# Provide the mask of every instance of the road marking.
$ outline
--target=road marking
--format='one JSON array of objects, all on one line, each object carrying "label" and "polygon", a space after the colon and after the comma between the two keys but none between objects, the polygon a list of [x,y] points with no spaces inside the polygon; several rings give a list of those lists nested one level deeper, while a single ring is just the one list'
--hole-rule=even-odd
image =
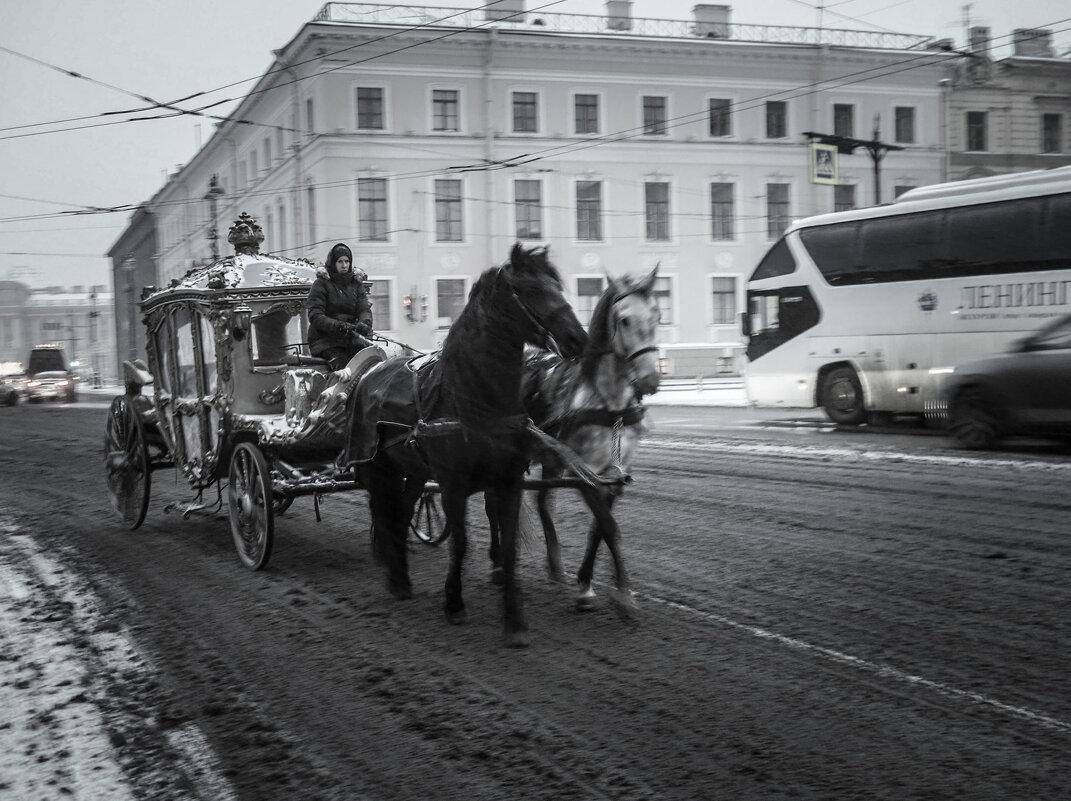
[{"label": "road marking", "polygon": [[637,593],[638,598],[654,602],[754,636],[766,640],[772,641],[792,649],[817,655],[832,662],[860,669],[878,676],[901,683],[932,690],[948,697],[984,706],[1005,715],[1029,722],[1060,733],[1071,733],[1071,723],[1043,713],[1005,703],[981,693],[959,689],[953,686],[914,675],[890,666],[870,661],[832,649],[816,645],[755,626],[739,622],[718,614],[704,611],[688,605],[651,595]]},{"label": "road marking", "polygon": [[803,445],[781,445],[754,443],[739,444],[716,441],[699,441],[666,437],[646,440],[643,445],[645,450],[656,448],[739,454],[816,459],[835,459],[839,462],[882,462],[944,466],[963,466],[980,467],[1004,471],[1009,469],[1065,472],[1071,470],[1071,462],[1044,461],[930,454],[917,454],[898,451],[866,450]]}]

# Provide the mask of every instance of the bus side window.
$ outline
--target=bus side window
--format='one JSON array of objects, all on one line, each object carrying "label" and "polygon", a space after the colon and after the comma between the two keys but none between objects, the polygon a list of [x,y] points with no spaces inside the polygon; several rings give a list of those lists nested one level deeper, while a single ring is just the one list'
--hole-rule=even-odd
[{"label": "bus side window", "polygon": [[800,240],[823,276],[829,284],[833,286],[860,283],[861,262],[859,257],[860,223],[853,222],[820,226],[800,230]]}]

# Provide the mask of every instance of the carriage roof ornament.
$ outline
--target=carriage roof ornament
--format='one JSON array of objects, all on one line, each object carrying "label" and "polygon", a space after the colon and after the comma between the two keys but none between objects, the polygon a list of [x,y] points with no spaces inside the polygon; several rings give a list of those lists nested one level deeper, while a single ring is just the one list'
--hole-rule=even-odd
[{"label": "carriage roof ornament", "polygon": [[228,242],[234,246],[236,255],[259,255],[259,244],[264,241],[265,236],[259,224],[248,213],[244,212],[234,222],[228,232]]}]

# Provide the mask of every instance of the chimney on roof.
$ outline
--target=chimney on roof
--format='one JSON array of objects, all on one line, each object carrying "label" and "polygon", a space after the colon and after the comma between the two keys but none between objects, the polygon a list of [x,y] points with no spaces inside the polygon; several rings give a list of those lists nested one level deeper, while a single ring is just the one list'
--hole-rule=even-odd
[{"label": "chimney on roof", "polygon": [[700,37],[725,39],[729,37],[729,23],[731,7],[727,5],[702,4],[694,6],[693,12],[695,19],[695,35]]},{"label": "chimney on roof", "polygon": [[976,26],[969,29],[969,52],[981,55],[988,55],[990,40],[990,28],[982,26]]},{"label": "chimney on roof", "polygon": [[1050,58],[1055,57],[1052,45],[1052,32],[1048,29],[1017,29],[1013,31],[1014,55],[1019,56]]},{"label": "chimney on roof", "polygon": [[489,21],[500,21],[512,23],[525,23],[525,0],[494,0],[485,6],[485,19]]},{"label": "chimney on roof", "polygon": [[631,14],[632,0],[606,0],[607,27],[609,30],[622,31],[632,30],[632,21]]}]

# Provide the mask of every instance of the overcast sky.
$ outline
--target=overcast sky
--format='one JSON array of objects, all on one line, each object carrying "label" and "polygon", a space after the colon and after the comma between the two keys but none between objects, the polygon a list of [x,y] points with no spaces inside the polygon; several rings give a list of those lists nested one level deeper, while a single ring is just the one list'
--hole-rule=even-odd
[{"label": "overcast sky", "polygon": [[[151,121],[127,122],[129,115],[113,114],[145,105],[136,95],[167,103],[203,91],[196,103],[240,99],[272,62],[271,50],[284,46],[322,7],[322,0],[33,0],[0,0],[0,279],[12,278],[36,287],[110,284],[109,264],[104,255],[130,220],[130,213],[84,213],[145,202],[164,184],[166,172],[188,161],[211,132],[212,123],[186,115]],[[1016,27],[1052,28],[1058,55],[1071,51],[1071,8],[1065,0],[978,0],[968,5],[954,0],[827,0],[824,12],[805,0],[747,0],[732,6],[732,23],[807,26],[900,32],[953,39],[958,47],[965,43],[965,23],[990,26],[999,58],[1009,53],[999,48]],[[695,0],[633,0],[633,17],[691,20]],[[604,0],[527,0],[528,10],[584,14],[604,14]],[[439,0],[405,5],[480,8],[476,0]],[[236,103],[229,101],[213,110],[225,115]]]}]

